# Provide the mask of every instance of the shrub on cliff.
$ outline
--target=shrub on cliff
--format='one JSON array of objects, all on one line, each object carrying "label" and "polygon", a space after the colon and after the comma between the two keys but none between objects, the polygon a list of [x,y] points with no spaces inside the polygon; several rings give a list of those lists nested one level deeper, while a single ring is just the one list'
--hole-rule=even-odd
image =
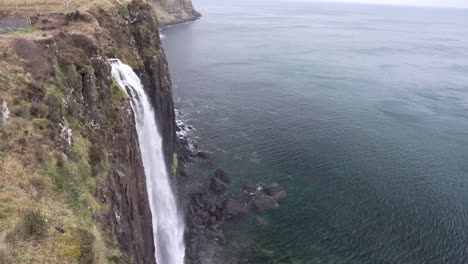
[{"label": "shrub on cliff", "polygon": [[33,76],[38,77],[51,74],[54,72],[53,68],[51,67],[43,53],[43,50],[38,47],[31,41],[24,38],[17,37],[13,39],[13,43],[12,47],[16,54],[21,58],[25,60],[26,64],[26,68]]},{"label": "shrub on cliff", "polygon": [[14,245],[18,241],[26,241],[30,239],[35,239],[39,240],[44,238],[46,234],[48,228],[47,221],[44,215],[38,210],[28,210],[23,213],[20,220],[12,231],[7,235],[6,240]]}]

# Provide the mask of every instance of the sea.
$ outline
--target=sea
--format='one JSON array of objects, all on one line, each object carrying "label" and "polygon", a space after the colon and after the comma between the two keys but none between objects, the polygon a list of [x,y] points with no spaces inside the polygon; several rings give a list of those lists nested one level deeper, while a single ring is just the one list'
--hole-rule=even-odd
[{"label": "sea", "polygon": [[[468,263],[468,9],[461,9],[317,2],[294,0],[198,0],[193,3],[203,16],[200,20],[167,28],[163,32],[163,41],[171,72],[175,103],[181,121],[193,127],[188,134],[199,150],[207,152],[212,162],[232,176],[231,188],[238,189],[245,183],[269,184],[275,182],[287,188],[288,196],[279,202],[279,209],[261,213],[252,213],[225,225],[225,244],[220,253],[232,263],[254,264],[365,263],[414,264]],[[192,170],[200,182],[207,181],[213,168],[201,166]]]}]

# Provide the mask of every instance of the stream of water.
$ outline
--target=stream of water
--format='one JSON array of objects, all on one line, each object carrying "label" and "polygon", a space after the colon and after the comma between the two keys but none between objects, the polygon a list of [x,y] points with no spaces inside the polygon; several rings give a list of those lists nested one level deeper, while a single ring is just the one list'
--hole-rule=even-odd
[{"label": "stream of water", "polygon": [[146,94],[143,86],[139,78],[131,67],[118,60],[111,60],[112,64],[112,75],[127,94],[130,100],[135,116],[140,148],[143,160],[146,177],[146,181],[150,206],[153,217],[152,220],[154,236],[154,241],[156,249],[155,255],[157,263],[164,264],[180,264],[184,263],[185,247],[183,238],[184,234],[184,225],[183,218],[179,211],[173,191],[164,159],[162,147],[162,138],[159,132],[155,119],[155,114],[150,102]]}]

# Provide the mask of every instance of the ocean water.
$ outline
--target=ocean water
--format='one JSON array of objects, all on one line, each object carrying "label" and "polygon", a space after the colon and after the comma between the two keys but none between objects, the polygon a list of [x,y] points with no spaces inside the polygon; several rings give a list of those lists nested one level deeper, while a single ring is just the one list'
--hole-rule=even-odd
[{"label": "ocean water", "polygon": [[[189,135],[197,140],[198,148],[209,152],[212,160],[233,176],[233,188],[239,188],[242,183],[265,183],[278,182],[288,188],[288,197],[280,201],[280,209],[257,215],[253,214],[228,224],[225,231],[227,242],[221,253],[232,263],[468,263],[468,10],[341,4],[312,3],[304,1],[223,1],[199,0],[194,3],[204,16],[200,21],[171,27],[165,30],[163,40],[171,71],[176,105],[181,111],[181,118],[196,129]],[[210,170],[199,166],[195,177],[205,180]],[[261,217],[269,224],[257,227],[255,216]]]}]

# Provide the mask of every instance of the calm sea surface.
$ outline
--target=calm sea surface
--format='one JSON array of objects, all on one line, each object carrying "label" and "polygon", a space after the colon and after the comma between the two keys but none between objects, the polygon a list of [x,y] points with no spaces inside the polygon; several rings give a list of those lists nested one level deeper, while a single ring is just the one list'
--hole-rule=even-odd
[{"label": "calm sea surface", "polygon": [[[199,0],[194,3],[204,16],[201,21],[170,27],[164,33],[164,43],[172,75],[176,105],[182,112],[181,118],[197,129],[190,135],[196,139],[200,149],[208,151],[215,163],[233,175],[235,188],[246,182],[253,183],[279,182],[289,190],[288,197],[280,201],[280,209],[259,215],[269,223],[263,227],[256,226],[255,214],[229,224],[226,228],[227,244],[223,253],[237,263],[468,263],[468,10],[273,1],[221,1]],[[201,170],[198,177],[203,181],[208,173]]]}]

